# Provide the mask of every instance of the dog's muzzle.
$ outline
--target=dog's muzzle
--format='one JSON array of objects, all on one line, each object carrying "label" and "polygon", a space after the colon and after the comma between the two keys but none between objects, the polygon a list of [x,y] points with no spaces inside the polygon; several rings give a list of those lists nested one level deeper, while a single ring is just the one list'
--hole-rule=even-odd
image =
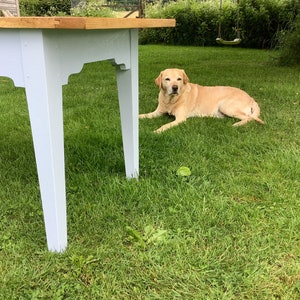
[{"label": "dog's muzzle", "polygon": [[178,93],[178,85],[172,85],[172,89],[170,94],[173,95],[177,95]]}]

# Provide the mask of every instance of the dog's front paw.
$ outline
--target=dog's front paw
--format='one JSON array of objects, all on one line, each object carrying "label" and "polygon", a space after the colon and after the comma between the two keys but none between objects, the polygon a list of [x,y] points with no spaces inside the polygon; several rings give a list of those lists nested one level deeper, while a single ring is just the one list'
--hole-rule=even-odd
[{"label": "dog's front paw", "polygon": [[168,124],[166,124],[162,126],[154,131],[154,133],[155,133],[159,134],[163,132],[169,128]]},{"label": "dog's front paw", "polygon": [[139,117],[140,119],[147,118],[147,114],[139,114]]},{"label": "dog's front paw", "polygon": [[159,129],[152,131],[157,134],[158,134],[164,131],[164,129],[163,131],[160,127]]}]

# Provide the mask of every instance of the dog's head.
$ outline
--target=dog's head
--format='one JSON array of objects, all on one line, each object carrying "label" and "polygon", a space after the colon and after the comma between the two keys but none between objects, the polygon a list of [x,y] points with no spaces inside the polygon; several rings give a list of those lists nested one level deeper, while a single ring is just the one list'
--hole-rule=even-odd
[{"label": "dog's head", "polygon": [[159,89],[165,91],[163,92],[167,94],[170,96],[175,95],[179,95],[184,87],[189,81],[189,79],[186,74],[184,70],[180,69],[167,69],[163,71],[162,71],[159,76],[155,79],[155,82]]}]

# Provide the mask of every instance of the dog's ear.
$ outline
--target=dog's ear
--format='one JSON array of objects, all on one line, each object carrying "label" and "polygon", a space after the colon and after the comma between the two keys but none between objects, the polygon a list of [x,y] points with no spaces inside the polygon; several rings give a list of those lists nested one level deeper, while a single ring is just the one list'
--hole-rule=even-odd
[{"label": "dog's ear", "polygon": [[182,70],[183,76],[183,80],[184,84],[185,84],[189,82],[189,79],[187,75],[184,70]]},{"label": "dog's ear", "polygon": [[155,79],[155,83],[161,90],[162,86],[162,71],[159,76]]}]

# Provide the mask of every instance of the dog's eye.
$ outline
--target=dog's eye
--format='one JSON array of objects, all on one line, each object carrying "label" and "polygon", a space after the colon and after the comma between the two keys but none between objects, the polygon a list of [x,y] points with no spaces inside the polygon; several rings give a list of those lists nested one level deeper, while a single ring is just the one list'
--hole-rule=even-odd
[{"label": "dog's eye", "polygon": [[166,81],[170,81],[170,78],[165,78]]},{"label": "dog's eye", "polygon": [[177,81],[181,81],[183,79],[179,77],[178,79],[177,77]]}]

